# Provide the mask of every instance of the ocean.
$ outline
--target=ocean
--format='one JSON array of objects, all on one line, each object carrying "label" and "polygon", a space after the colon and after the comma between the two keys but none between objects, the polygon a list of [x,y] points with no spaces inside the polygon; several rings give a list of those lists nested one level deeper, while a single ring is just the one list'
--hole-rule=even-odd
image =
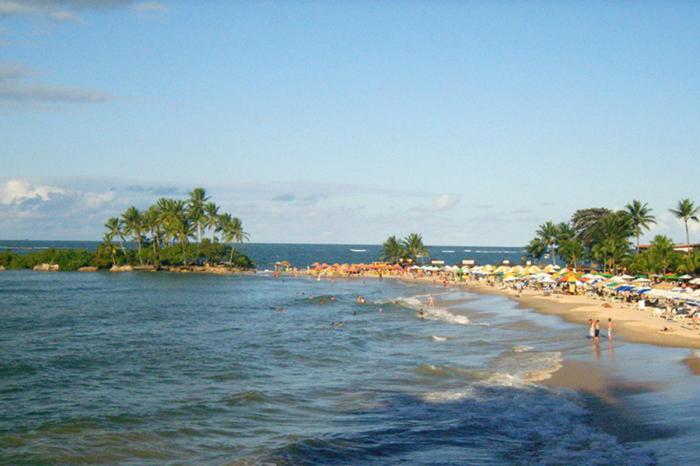
[{"label": "ocean", "polygon": [[[378,279],[318,280],[307,278],[275,278],[265,273],[249,276],[154,273],[41,273],[29,271],[0,272],[0,464],[276,464],[280,465],[413,464],[700,464],[696,441],[700,436],[700,392],[697,377],[681,362],[693,352],[618,341],[592,346],[583,327],[525,309],[502,297]],[[617,382],[602,394],[548,386],[549,377],[567,361],[585,364],[581,377],[610,377]],[[438,298],[437,307],[426,307],[428,293]],[[366,296],[367,304],[357,305],[355,297]],[[425,321],[416,317],[419,309],[426,309]]]},{"label": "ocean", "polygon": [[[369,263],[380,259],[381,245],[298,244],[245,243],[235,246],[251,258],[259,270],[274,269],[274,262],[287,260],[297,267],[304,268],[316,262],[337,263]],[[462,259],[472,259],[477,264],[492,264],[507,260],[514,264],[521,263],[526,251],[519,247],[443,246],[428,246],[431,259],[444,260],[446,264],[461,264]],[[0,240],[0,252],[6,250],[24,253],[54,248],[80,248],[94,251],[101,242],[95,241],[42,241],[20,240]]]}]

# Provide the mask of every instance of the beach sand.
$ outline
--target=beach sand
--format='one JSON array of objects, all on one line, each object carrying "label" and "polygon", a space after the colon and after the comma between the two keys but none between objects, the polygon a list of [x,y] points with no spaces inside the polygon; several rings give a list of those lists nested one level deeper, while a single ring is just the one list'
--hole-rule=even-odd
[{"label": "beach sand", "polygon": [[[613,327],[613,337],[622,336],[626,341],[663,346],[685,348],[700,348],[700,332],[683,327],[680,322],[669,321],[653,316],[651,310],[640,311],[635,307],[631,307],[617,303],[612,304],[610,308],[603,307],[604,302],[584,296],[556,295],[544,296],[538,291],[524,290],[519,299],[515,290],[505,290],[488,286],[484,284],[472,282],[462,288],[476,293],[496,294],[508,297],[515,300],[524,308],[529,308],[541,313],[559,316],[569,322],[588,325],[588,319],[600,320],[601,334],[601,340],[607,339],[607,319],[612,317]],[[665,327],[669,328],[667,332],[660,331]]]}]

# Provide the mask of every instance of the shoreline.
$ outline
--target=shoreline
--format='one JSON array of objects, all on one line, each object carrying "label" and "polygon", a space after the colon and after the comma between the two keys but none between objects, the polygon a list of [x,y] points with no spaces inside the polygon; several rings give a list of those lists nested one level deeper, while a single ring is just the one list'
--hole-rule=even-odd
[{"label": "shoreline", "polygon": [[[570,323],[583,324],[586,331],[589,318],[601,320],[601,340],[607,340],[607,319],[612,317],[613,329],[613,340],[619,336],[629,342],[647,344],[664,347],[700,349],[700,333],[682,326],[677,322],[651,316],[648,310],[640,311],[635,308],[615,303],[609,307],[603,307],[604,303],[585,296],[559,295],[543,296],[539,291],[523,290],[520,299],[514,290],[500,289],[481,284],[470,283],[460,288],[483,294],[491,294],[503,296],[518,303],[521,308],[526,308],[545,315],[555,315]],[[666,333],[661,330],[665,327],[670,328]]]},{"label": "shoreline", "polygon": [[[569,323],[582,324],[587,335],[588,318],[601,320],[601,341],[607,340],[607,319],[612,317],[613,327],[613,339],[621,338],[628,342],[646,344],[662,347],[693,349],[700,349],[700,330],[693,330],[682,326],[679,322],[669,321],[649,315],[649,310],[640,311],[635,308],[616,303],[607,308],[602,306],[605,302],[595,300],[585,296],[563,295],[554,294],[544,297],[540,291],[524,289],[518,299],[516,290],[498,288],[474,281],[457,284],[453,284],[448,288],[444,288],[430,278],[384,277],[393,278],[406,283],[430,285],[438,289],[468,291],[484,295],[495,295],[504,297],[518,303],[520,308],[529,309],[540,314],[557,316]],[[660,330],[667,326],[671,331],[664,332]]]},{"label": "shoreline", "polygon": [[[554,294],[545,297],[541,292],[525,289],[518,298],[516,290],[498,288],[479,282],[469,282],[453,284],[444,290],[456,289],[487,295],[498,295],[514,301],[523,309],[530,309],[541,314],[558,316],[568,323],[583,324],[586,331],[588,319],[601,320],[601,340],[607,340],[607,318],[612,318],[614,333],[614,338],[620,337],[629,342],[647,344],[663,347],[694,349],[700,349],[700,332],[682,326],[677,322],[651,316],[648,310],[640,311],[635,308],[616,303],[612,304],[608,303],[611,307],[603,307],[604,303],[585,296],[564,295]],[[255,275],[272,276],[269,274],[261,274],[256,270],[246,270],[231,268],[199,266],[171,267],[157,269],[136,267],[84,271],[79,273],[102,273],[156,272],[217,275]],[[361,275],[357,279],[391,279],[408,284],[432,286],[437,289],[443,289],[440,284],[428,277],[412,277],[388,275],[381,277],[374,275]],[[308,273],[281,272],[278,277],[293,278],[313,278]],[[333,279],[351,279],[354,277],[337,277]],[[670,331],[661,331],[666,326]]]}]

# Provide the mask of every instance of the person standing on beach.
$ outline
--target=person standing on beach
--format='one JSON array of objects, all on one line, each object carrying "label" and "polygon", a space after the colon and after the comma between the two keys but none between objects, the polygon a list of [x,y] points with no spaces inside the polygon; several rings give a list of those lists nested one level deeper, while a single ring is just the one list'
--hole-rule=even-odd
[{"label": "person standing on beach", "polygon": [[607,327],[607,335],[609,340],[612,340],[613,330],[612,318],[608,318]]},{"label": "person standing on beach", "polygon": [[600,333],[600,324],[599,320],[597,320],[595,321],[594,330],[594,338],[597,342],[598,341]]},{"label": "person standing on beach", "polygon": [[590,319],[589,317],[589,338],[593,339],[594,337],[594,332],[595,328],[593,319]]}]

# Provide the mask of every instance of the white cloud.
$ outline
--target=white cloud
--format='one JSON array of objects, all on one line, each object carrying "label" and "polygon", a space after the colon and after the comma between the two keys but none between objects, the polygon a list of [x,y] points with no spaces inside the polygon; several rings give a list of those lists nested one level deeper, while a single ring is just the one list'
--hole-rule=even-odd
[{"label": "white cloud", "polygon": [[83,194],[86,206],[90,208],[97,208],[110,203],[115,200],[115,193],[112,189],[101,193],[88,192]]},{"label": "white cloud", "polygon": [[444,210],[449,209],[455,206],[460,202],[461,196],[449,194],[441,194],[433,199],[433,204],[436,208],[440,210]]},{"label": "white cloud", "polygon": [[[100,10],[123,7],[133,3],[133,0],[0,0],[0,17],[5,16],[20,16],[44,18],[57,22],[76,21],[80,20],[79,11]],[[165,7],[158,2],[142,2],[136,5],[143,5],[148,11],[155,11],[158,9],[165,9]]]},{"label": "white cloud", "polygon": [[32,187],[27,181],[14,179],[6,182],[3,187],[1,202],[5,205],[9,205],[18,204],[28,200],[37,199],[45,202],[50,200],[52,195],[59,194],[65,194],[65,190],[57,187],[42,185]]},{"label": "white cloud", "polygon": [[167,11],[167,7],[163,4],[159,2],[153,1],[148,1],[142,2],[137,3],[132,6],[132,10],[138,13],[161,13]]}]

